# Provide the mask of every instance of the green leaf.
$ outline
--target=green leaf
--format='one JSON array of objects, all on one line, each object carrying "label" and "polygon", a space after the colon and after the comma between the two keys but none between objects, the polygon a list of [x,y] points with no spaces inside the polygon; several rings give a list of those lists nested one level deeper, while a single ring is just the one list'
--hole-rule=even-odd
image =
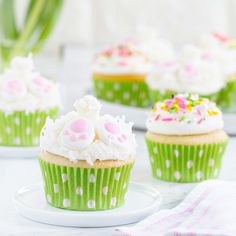
[{"label": "green leaf", "polygon": [[28,40],[30,39],[31,35],[34,30],[34,26],[35,27],[42,12],[43,6],[44,8],[45,2],[47,0],[37,0],[33,5],[31,10],[29,14],[28,21],[27,21],[25,26],[23,29],[18,41],[16,43],[11,54],[11,57],[13,57],[16,55],[21,55],[27,53],[25,50],[25,49],[27,46]]},{"label": "green leaf", "polygon": [[13,0],[1,0],[0,3],[0,28],[2,33],[2,37],[3,37],[6,39],[15,39],[19,36],[16,24],[15,17],[14,5],[15,1]]},{"label": "green leaf", "polygon": [[55,0],[53,1],[49,1],[51,2],[50,6],[48,6],[48,15],[45,14],[45,18],[43,20],[42,18],[41,27],[41,32],[38,37],[36,42],[32,49],[33,52],[38,52],[42,47],[47,39],[54,29],[60,15],[63,4],[63,0]]}]

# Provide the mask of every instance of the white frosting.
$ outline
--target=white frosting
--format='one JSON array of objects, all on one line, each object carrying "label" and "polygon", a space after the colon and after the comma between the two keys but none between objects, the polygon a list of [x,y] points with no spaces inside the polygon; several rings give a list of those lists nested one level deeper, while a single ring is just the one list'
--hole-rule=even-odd
[{"label": "white frosting", "polygon": [[215,33],[211,35],[205,35],[201,37],[197,45],[203,50],[208,53],[212,55],[213,58],[217,61],[218,65],[218,66],[226,76],[232,75],[236,73],[236,46],[235,42],[231,39],[217,33]]},{"label": "white frosting", "polygon": [[54,121],[52,119],[48,118],[44,127],[41,132],[40,145],[41,149],[67,158],[72,161],[85,160],[92,165],[95,160],[124,160],[135,154],[136,143],[134,134],[132,132],[132,123],[125,123],[124,118],[116,117],[112,117],[108,115],[99,115],[101,106],[96,98],[88,95],[78,101],[75,102],[75,106],[76,110],[69,113]]},{"label": "white frosting", "polygon": [[[188,111],[187,106],[189,103],[189,99],[186,98],[190,95],[184,94],[186,95],[176,95],[174,99],[167,100],[163,103],[156,103],[153,109],[149,114],[147,119],[146,126],[148,130],[154,133],[168,135],[190,135],[208,133],[213,131],[218,130],[223,128],[223,124],[222,115],[221,111],[216,107],[215,103],[211,102],[207,99],[203,99],[203,101],[195,106],[190,106],[193,108]],[[173,102],[176,97],[181,100],[179,104],[183,104],[183,108],[181,108],[177,111],[174,112],[168,109],[164,109],[165,105],[172,107]],[[198,96],[191,96],[191,99],[198,103],[199,99]]]},{"label": "white frosting", "polygon": [[24,111],[29,112],[37,110],[46,110],[52,108],[61,106],[58,85],[44,78],[38,73],[34,71],[34,67],[31,55],[26,58],[22,57],[16,57],[12,60],[9,68],[5,70],[3,74],[0,75],[0,110],[11,112],[14,111]]},{"label": "white frosting", "polygon": [[93,70],[94,73],[109,74],[115,74],[113,75],[120,74],[145,74],[149,72],[151,68],[151,64],[147,56],[147,55],[138,48],[138,46],[133,43],[129,42],[125,43],[123,43],[110,48],[99,54],[95,59]]},{"label": "white frosting", "polygon": [[220,69],[219,68],[217,63],[207,54],[203,53],[203,51],[196,47],[192,45],[187,45],[183,50],[177,62],[171,62],[157,65],[148,76],[147,81],[148,85],[153,89],[156,89],[163,92],[168,91],[173,91],[179,93],[187,92],[188,93],[198,93],[202,95],[208,95],[217,92],[225,86],[225,81]]},{"label": "white frosting", "polygon": [[145,52],[148,57],[152,63],[163,63],[168,61],[172,61],[176,59],[175,53],[172,46],[171,45],[168,41],[161,39],[156,36],[152,36],[154,37],[143,38],[143,40],[141,40],[141,44],[140,47],[143,52]]}]

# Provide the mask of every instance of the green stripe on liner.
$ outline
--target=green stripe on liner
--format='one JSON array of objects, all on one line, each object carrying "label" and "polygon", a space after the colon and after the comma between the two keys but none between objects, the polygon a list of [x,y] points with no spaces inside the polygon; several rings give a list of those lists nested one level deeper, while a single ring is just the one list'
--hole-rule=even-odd
[{"label": "green stripe on liner", "polygon": [[124,198],[128,188],[131,170],[133,166],[133,163],[124,165],[119,167],[115,167],[99,169],[91,168],[69,167],[61,166],[47,162],[43,160],[39,159],[42,174],[44,182],[45,195],[48,203],[53,206],[66,209],[85,211],[93,211],[110,209],[119,207],[124,204]]},{"label": "green stripe on liner", "polygon": [[149,107],[150,105],[148,88],[145,82],[129,81],[114,81],[99,79],[93,79],[94,86],[96,94],[97,97],[103,100],[115,103],[138,107]]},{"label": "green stripe on liner", "polygon": [[39,111],[27,113],[25,112],[14,112],[9,114],[4,112],[0,111],[0,145],[5,146],[39,146],[39,138],[41,130],[45,123],[47,115],[52,118],[56,118],[59,110],[58,108],[54,108],[46,111]]},{"label": "green stripe on liner", "polygon": [[156,178],[167,181],[176,182],[199,182],[204,180],[217,178],[219,176],[221,167],[221,161],[227,145],[227,141],[220,143],[213,144],[195,145],[184,145],[168,144],[158,143],[147,138],[146,137],[146,142],[149,154],[152,171],[152,175]]}]

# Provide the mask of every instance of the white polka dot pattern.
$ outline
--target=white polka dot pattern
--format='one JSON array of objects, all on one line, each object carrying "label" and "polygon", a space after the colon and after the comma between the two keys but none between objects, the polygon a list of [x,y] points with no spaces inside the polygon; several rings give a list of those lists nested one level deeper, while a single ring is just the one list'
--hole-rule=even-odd
[{"label": "white polka dot pattern", "polygon": [[81,196],[83,195],[83,191],[82,187],[77,187],[76,189],[76,193]]},{"label": "white polka dot pattern", "polygon": [[70,200],[68,199],[63,199],[63,206],[67,208],[70,206]]},{"label": "white polka dot pattern", "polygon": [[94,208],[95,208],[95,201],[93,200],[89,200],[87,204],[88,208],[91,208],[89,209]]}]

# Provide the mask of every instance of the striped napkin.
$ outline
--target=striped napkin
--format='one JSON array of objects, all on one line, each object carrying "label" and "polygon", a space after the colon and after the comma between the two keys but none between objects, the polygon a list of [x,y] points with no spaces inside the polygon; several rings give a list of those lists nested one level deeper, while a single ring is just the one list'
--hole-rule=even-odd
[{"label": "striped napkin", "polygon": [[162,210],[154,214],[132,227],[122,227],[115,230],[118,235],[129,236],[236,236],[236,182],[227,182],[215,180],[210,180],[201,183],[194,189],[190,193],[181,204],[174,208],[169,210]]}]

